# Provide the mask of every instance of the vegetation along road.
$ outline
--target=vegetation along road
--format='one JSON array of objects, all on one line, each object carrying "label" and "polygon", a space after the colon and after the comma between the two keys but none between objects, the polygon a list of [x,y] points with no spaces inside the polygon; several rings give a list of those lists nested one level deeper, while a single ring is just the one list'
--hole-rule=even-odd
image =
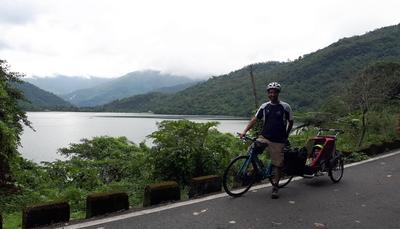
[{"label": "vegetation along road", "polygon": [[400,228],[398,217],[400,213],[400,197],[397,190],[400,185],[400,150],[363,162],[347,165],[343,179],[338,184],[333,184],[327,176],[310,179],[300,179],[291,183],[285,188],[281,190],[281,197],[276,200],[270,199],[271,186],[263,185],[255,187],[250,192],[239,198],[231,198],[224,194],[220,194],[188,202],[182,202],[156,208],[132,212],[122,215],[66,226],[65,228],[202,228],[291,228],[295,229],[308,228],[327,228],[331,229],[338,228]]}]

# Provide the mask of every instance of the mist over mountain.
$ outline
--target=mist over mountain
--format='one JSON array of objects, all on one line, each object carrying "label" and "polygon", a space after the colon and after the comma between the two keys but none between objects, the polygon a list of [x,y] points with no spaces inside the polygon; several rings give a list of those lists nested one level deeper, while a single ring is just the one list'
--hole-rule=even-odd
[{"label": "mist over mountain", "polygon": [[[280,97],[284,102],[289,102],[294,110],[319,110],[330,97],[340,94],[357,74],[371,64],[380,61],[394,61],[400,62],[400,25],[394,25],[375,30],[360,36],[355,36],[348,38],[344,38],[324,48],[312,53],[304,55],[293,61],[285,62],[273,62],[259,63],[252,65],[253,73],[256,82],[257,100],[258,105],[267,100],[266,89],[266,83],[273,81],[281,82],[283,89]],[[155,113],[172,114],[202,114],[248,116],[253,114],[256,109],[250,76],[249,66],[229,73],[229,74],[213,77],[206,81],[174,94],[151,93],[146,95],[139,95],[117,101],[104,105],[103,109],[107,111],[144,112],[151,111]]]},{"label": "mist over mountain", "polygon": [[100,105],[119,99],[139,94],[142,94],[154,91],[163,90],[169,90],[170,92],[174,92],[190,86],[190,83],[195,83],[197,81],[187,77],[168,74],[163,74],[158,71],[146,70],[148,71],[138,71],[132,72],[118,78],[114,78],[106,82],[99,84],[96,86],[89,88],[78,90],[67,94],[61,95],[62,98],[71,103],[80,107],[90,107]]},{"label": "mist over mountain", "polygon": [[53,77],[43,77],[35,76],[27,78],[23,78],[23,80],[32,84],[42,89],[53,93],[57,95],[67,94],[80,89],[89,88],[99,85],[99,84],[111,81],[112,79],[108,78],[92,77],[86,78],[88,77],[58,75]]}]

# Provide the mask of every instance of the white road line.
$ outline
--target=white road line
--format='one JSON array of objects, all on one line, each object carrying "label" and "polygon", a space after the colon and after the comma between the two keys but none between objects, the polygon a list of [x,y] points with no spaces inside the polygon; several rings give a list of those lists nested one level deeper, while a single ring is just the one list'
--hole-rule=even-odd
[{"label": "white road line", "polygon": [[400,152],[400,150],[398,150],[394,151],[395,152],[385,154],[372,158],[362,161],[349,164],[345,165],[344,168],[350,167],[366,163],[380,159],[388,157],[399,154]]},{"label": "white road line", "polygon": [[[87,222],[84,222],[72,225],[68,225],[57,228],[60,229],[76,229],[80,228],[93,226],[121,220],[133,217],[149,214],[162,211],[179,207],[189,205],[206,201],[220,198],[229,196],[225,193],[221,193],[219,194],[213,195],[197,199],[190,200],[182,202],[177,203],[173,203],[168,205],[158,207],[129,213],[122,215],[105,218],[100,219]],[[389,153],[362,161],[349,164],[345,165],[344,168],[355,166],[377,160],[395,155],[400,154],[400,150]],[[266,184],[263,184],[252,187],[251,190],[256,190],[272,186],[269,182]],[[292,181],[304,179],[301,177],[293,177]]]}]

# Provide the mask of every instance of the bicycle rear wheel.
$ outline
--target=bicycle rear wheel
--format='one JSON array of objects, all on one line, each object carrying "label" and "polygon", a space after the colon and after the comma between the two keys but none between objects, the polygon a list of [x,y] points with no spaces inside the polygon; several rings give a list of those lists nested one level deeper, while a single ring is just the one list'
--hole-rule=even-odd
[{"label": "bicycle rear wheel", "polygon": [[339,182],[343,176],[344,170],[344,161],[342,156],[340,152],[338,151],[336,151],[334,157],[333,156],[334,160],[328,165],[328,174],[331,180],[335,183]]},{"label": "bicycle rear wheel", "polygon": [[254,166],[253,162],[249,161],[249,156],[240,156],[231,161],[224,173],[222,183],[223,181],[223,187],[226,193],[234,197],[238,197],[242,195],[248,191],[251,187],[255,181],[256,177],[256,170]]}]

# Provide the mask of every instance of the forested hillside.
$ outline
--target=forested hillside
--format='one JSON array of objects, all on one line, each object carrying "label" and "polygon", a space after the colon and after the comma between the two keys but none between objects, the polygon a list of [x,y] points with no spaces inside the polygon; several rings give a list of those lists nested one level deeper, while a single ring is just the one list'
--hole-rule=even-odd
[{"label": "forested hillside", "polygon": [[15,87],[22,91],[27,101],[19,101],[19,104],[23,110],[35,111],[40,110],[47,110],[45,109],[54,110],[71,110],[75,108],[69,103],[57,96],[52,93],[43,90],[27,82],[22,82],[14,84]]},{"label": "forested hillside", "polygon": [[[317,110],[332,96],[339,94],[348,85],[349,81],[369,65],[378,61],[400,61],[400,24],[375,30],[364,35],[341,39],[327,47],[301,57],[293,61],[280,63],[276,62],[258,63],[253,65],[253,74],[257,85],[258,105],[266,99],[265,90],[265,83],[272,81],[279,81],[283,86],[281,98],[291,104],[293,109],[298,111]],[[164,95],[156,93],[131,97],[105,105],[104,109],[108,111],[132,111],[136,112],[151,111],[158,113],[193,114],[213,114],[246,116],[252,114],[255,108],[250,78],[249,67],[247,66],[241,69],[222,76],[213,77],[209,80],[172,95]]]}]

